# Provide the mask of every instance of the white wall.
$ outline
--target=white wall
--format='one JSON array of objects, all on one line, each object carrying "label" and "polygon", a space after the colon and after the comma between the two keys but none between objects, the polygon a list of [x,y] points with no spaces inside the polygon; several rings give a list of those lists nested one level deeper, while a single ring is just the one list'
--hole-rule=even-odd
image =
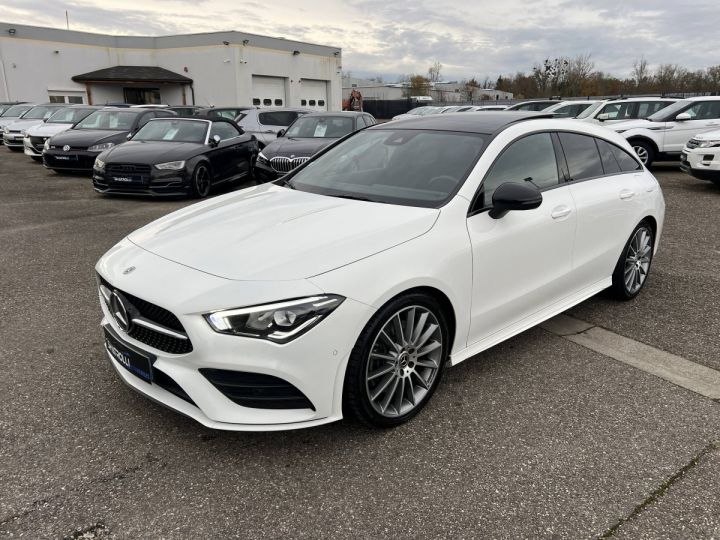
[{"label": "white wall", "polygon": [[[328,81],[328,103],[330,110],[341,110],[341,93],[340,56],[325,56],[307,53],[293,55],[291,51],[247,46],[240,44],[154,49],[136,49],[77,44],[29,39],[0,35],[0,101],[18,100],[43,102],[48,100],[48,90],[59,89],[85,91],[85,85],[72,82],[72,76],[118,65],[145,65],[158,66],[186,76],[194,80],[195,98],[197,105],[246,105],[251,103],[252,74],[284,77],[288,79],[287,106],[300,106],[302,78]],[[92,89],[93,104],[110,101],[123,101],[122,87],[93,84]],[[182,104],[181,92],[178,86],[160,88],[163,103]],[[187,102],[191,104],[192,94],[187,87]]]}]

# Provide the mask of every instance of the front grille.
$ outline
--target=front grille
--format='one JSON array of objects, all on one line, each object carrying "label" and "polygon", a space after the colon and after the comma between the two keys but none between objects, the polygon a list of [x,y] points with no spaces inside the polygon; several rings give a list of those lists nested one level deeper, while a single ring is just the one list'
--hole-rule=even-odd
[{"label": "front grille", "polygon": [[201,368],[200,373],[227,398],[244,407],[264,409],[316,409],[309,399],[298,389],[288,382],[280,378],[265,374],[206,368]]},{"label": "front grille", "polygon": [[[102,277],[98,276],[100,283],[111,291],[116,291],[122,294],[127,301],[136,309],[143,318],[155,324],[186,335],[185,330],[180,321],[168,310],[113,287]],[[162,332],[133,323],[128,334],[129,336],[156,349],[173,354],[185,354],[193,350],[190,339],[183,339],[168,335]]]},{"label": "front grille", "polygon": [[687,148],[692,149],[696,148],[699,146],[700,142],[699,140],[695,139],[690,139],[687,143]]},{"label": "front grille", "polygon": [[43,152],[42,151],[44,147],[44,144],[47,138],[43,137],[31,136],[30,139],[30,143],[33,148],[39,152]]},{"label": "front grille", "polygon": [[106,166],[106,170],[107,174],[140,174],[144,175],[146,174],[150,174],[151,170],[151,165],[137,164],[109,163]]},{"label": "front grille", "polygon": [[276,172],[283,173],[287,173],[291,171],[297,167],[301,165],[310,159],[310,157],[297,157],[293,158],[283,157],[273,157],[270,161],[271,166]]},{"label": "front grille", "polygon": [[193,405],[197,406],[190,396],[184,391],[180,385],[169,376],[162,371],[154,367],[152,368],[153,374],[153,383],[156,384],[165,390]]}]

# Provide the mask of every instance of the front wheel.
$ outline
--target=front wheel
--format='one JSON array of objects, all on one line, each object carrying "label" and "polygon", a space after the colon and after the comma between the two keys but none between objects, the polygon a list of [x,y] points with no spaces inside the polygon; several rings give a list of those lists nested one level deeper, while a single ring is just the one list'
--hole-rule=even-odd
[{"label": "front wheel", "polygon": [[629,300],[637,296],[647,280],[653,258],[654,238],[653,230],[644,222],[636,227],[626,245],[618,261],[612,277],[612,289],[616,297],[622,300]]},{"label": "front wheel", "polygon": [[440,382],[443,366],[449,354],[448,326],[442,308],[434,298],[425,294],[413,293],[395,299],[379,310],[363,330],[351,354],[346,373],[344,391],[344,409],[363,422],[373,427],[394,427],[407,421],[417,414],[427,403]]},{"label": "front wheel", "polygon": [[192,187],[193,195],[197,198],[204,198],[209,195],[211,186],[211,177],[210,172],[207,166],[203,164],[199,164],[195,169],[192,178]]},{"label": "front wheel", "polygon": [[644,166],[648,168],[651,166],[654,161],[655,157],[655,151],[653,147],[649,144],[643,141],[632,141],[631,145],[633,149]]}]

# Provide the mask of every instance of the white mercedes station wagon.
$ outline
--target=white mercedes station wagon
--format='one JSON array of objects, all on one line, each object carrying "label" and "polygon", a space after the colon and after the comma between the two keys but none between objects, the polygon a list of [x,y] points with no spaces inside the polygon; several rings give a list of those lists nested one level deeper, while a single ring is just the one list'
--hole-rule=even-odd
[{"label": "white mercedes station wagon", "polygon": [[602,127],[525,112],[486,112],[436,115],[372,126],[346,137],[276,182],[234,192],[179,210],[132,233],[107,252],[96,265],[107,355],[118,374],[131,388],[211,428],[234,430],[281,430],[321,425],[352,415],[375,427],[396,426],[413,417],[432,398],[446,366],[457,364],[609,288],[619,299],[632,300],[645,285],[663,225],[665,203],[657,180],[643,167],[624,137]]}]

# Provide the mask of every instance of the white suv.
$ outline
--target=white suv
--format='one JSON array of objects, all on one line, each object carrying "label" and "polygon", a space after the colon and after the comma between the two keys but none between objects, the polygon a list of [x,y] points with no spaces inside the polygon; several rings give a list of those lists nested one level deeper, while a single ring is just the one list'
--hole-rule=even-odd
[{"label": "white suv", "polygon": [[672,104],[678,99],[648,97],[650,98],[627,98],[608,101],[600,102],[586,109],[575,118],[579,120],[607,125],[629,120],[640,119],[644,119]]},{"label": "white suv", "polygon": [[720,130],[695,135],[687,142],[681,154],[681,169],[696,178],[711,181],[720,187]]},{"label": "white suv", "polygon": [[615,124],[609,127],[621,134],[629,141],[644,165],[649,166],[656,160],[678,160],[684,146],[694,135],[720,129],[720,96],[704,96],[681,100],[661,110],[644,120],[634,120]]}]

